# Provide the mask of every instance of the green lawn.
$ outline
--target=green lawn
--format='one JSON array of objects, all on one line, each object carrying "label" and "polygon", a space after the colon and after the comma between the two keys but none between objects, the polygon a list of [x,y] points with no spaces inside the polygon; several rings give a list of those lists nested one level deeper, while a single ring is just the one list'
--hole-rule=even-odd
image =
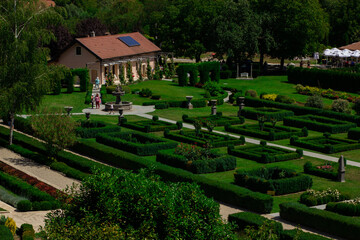
[{"label": "green lawn", "polygon": [[[182,87],[175,83],[168,81],[150,80],[152,81],[146,81],[136,84],[129,86],[131,90],[138,89],[140,90],[144,88],[149,88],[152,92],[153,95],[161,95],[161,100],[186,100],[186,96],[193,96],[193,99],[200,99],[204,97],[205,90],[200,88],[190,87]],[[143,102],[156,101],[149,98],[140,97],[139,95],[135,94],[127,94],[121,98],[125,101],[130,101],[137,105],[142,105]]]},{"label": "green lawn", "polygon": [[[253,80],[244,80],[234,79],[220,80],[220,85],[223,86],[234,88],[239,90],[243,90],[243,94],[247,90],[255,90],[259,96],[261,93],[276,94],[285,95],[295,99],[296,101],[304,103],[309,96],[298,94],[295,89],[295,85],[287,82],[287,76],[260,76]],[[332,103],[332,100],[323,98],[324,104],[329,105]]]},{"label": "green lawn", "polygon": [[86,91],[84,92],[74,91],[73,93],[69,93],[63,92],[66,90],[64,89],[63,89],[61,94],[59,95],[46,95],[44,96],[40,105],[40,109],[42,109],[46,107],[51,109],[56,108],[64,108],[64,106],[72,106],[73,108],[72,113],[77,113],[82,112],[83,109],[89,107],[89,105],[85,104],[84,105]]}]

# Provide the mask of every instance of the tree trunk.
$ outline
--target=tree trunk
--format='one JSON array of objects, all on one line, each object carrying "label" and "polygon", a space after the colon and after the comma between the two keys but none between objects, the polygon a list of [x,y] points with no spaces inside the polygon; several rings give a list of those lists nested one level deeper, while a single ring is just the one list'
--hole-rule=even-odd
[{"label": "tree trunk", "polygon": [[284,66],[284,57],[281,57],[280,69],[283,70]]},{"label": "tree trunk", "polygon": [[10,132],[9,145],[12,145],[13,141],[13,137],[14,125],[14,114],[12,113],[10,113]]},{"label": "tree trunk", "polygon": [[264,57],[264,53],[262,52],[260,52],[260,67],[261,73],[263,70]]}]

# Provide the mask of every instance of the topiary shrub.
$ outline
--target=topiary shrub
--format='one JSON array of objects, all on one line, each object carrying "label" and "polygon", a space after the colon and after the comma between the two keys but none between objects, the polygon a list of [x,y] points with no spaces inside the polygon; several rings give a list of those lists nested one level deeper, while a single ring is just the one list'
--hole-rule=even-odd
[{"label": "topiary shrub", "polygon": [[336,112],[346,113],[350,114],[351,112],[350,105],[348,101],[343,99],[336,99],[338,100],[334,100],[331,106],[331,109]]},{"label": "topiary shrub", "polygon": [[142,89],[139,93],[140,96],[143,97],[148,97],[152,96],[152,91],[148,88],[144,88],[146,89]]},{"label": "topiary shrub", "polygon": [[32,203],[28,200],[23,200],[17,203],[17,210],[21,212],[23,212],[30,211],[32,208]]},{"label": "topiary shrub", "polygon": [[164,102],[165,103],[156,103],[155,105],[155,109],[165,109],[169,108],[169,105],[168,104]]},{"label": "topiary shrub", "polygon": [[246,90],[245,95],[246,96],[248,96],[256,98],[258,96],[256,91],[254,90]]},{"label": "topiary shrub", "polygon": [[360,115],[360,98],[357,98],[355,101],[354,105],[353,106],[354,111],[355,109],[356,114]]},{"label": "topiary shrub", "polygon": [[307,107],[311,107],[318,108],[322,109],[324,107],[323,100],[321,96],[317,94],[313,95],[307,98],[305,105]]},{"label": "topiary shrub", "polygon": [[295,102],[295,100],[294,99],[284,95],[277,95],[276,99],[275,97],[275,102],[285,103],[287,104],[291,104]]},{"label": "topiary shrub", "polygon": [[181,121],[177,121],[176,124],[178,128],[178,129],[182,129],[183,126],[183,122]]},{"label": "topiary shrub", "polygon": [[12,240],[14,239],[13,236],[12,232],[6,227],[4,226],[0,225],[0,232],[1,240]]},{"label": "topiary shrub", "polygon": [[152,95],[151,99],[156,100],[160,100],[161,99],[161,95]]},{"label": "topiary shrub", "polygon": [[159,119],[160,118],[156,115],[155,114],[152,118],[153,121],[158,121]]}]

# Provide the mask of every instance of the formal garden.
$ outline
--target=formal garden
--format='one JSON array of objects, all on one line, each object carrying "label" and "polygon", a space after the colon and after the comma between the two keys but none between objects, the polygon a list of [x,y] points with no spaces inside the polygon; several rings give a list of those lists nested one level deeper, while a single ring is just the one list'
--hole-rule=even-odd
[{"label": "formal garden", "polygon": [[[18,132],[14,132],[14,145],[8,146],[6,141],[9,137],[9,131],[5,127],[0,128],[1,145],[7,147],[13,151],[75,179],[84,180],[92,176],[94,167],[104,167],[101,163],[127,170],[138,171],[143,168],[149,168],[164,181],[173,182],[196,182],[207,196],[219,201],[259,213],[270,213],[279,212],[282,218],[309,226],[331,234],[349,237],[359,227],[356,221],[350,223],[349,216],[359,216],[356,205],[360,192],[357,187],[360,181],[360,168],[346,164],[349,160],[358,162],[360,132],[357,127],[360,117],[346,113],[335,112],[330,109],[317,109],[307,106],[302,101],[304,95],[296,93],[295,84],[284,82],[284,77],[263,77],[251,81],[245,81],[228,79],[206,83],[201,86],[180,86],[176,78],[173,82],[154,80],[141,82],[123,87],[127,92],[123,98],[139,105],[154,105],[156,110],[151,113],[150,119],[134,115],[127,115],[119,121],[118,116],[74,114],[70,117],[76,124],[74,131],[77,139],[69,148],[75,152],[99,161],[95,162],[83,157],[59,149],[52,158],[48,158],[48,149],[44,144]],[[0,168],[11,177],[4,174],[4,181],[1,199],[21,211],[53,209],[58,207],[64,197],[55,194],[52,188],[4,165]],[[337,157],[344,154],[346,167],[345,182],[338,182],[339,163],[327,161],[304,154],[304,151],[331,154]],[[260,216],[244,213],[229,216],[229,221],[236,222],[239,231],[244,229],[244,224],[258,227],[265,222]],[[15,117],[15,128],[28,134],[39,136],[33,128],[33,116],[26,119]],[[246,83],[251,87],[254,81],[260,81],[266,85],[266,94],[241,86]],[[319,221],[341,226],[346,225],[349,230],[345,233],[337,226],[330,230],[317,225]],[[104,86],[103,99],[111,101],[115,98]],[[141,89],[154,93],[162,96],[154,98],[141,95]],[[58,95],[49,95],[43,104],[56,103]],[[311,210],[307,206],[326,204],[326,210]],[[277,97],[269,101],[267,96],[273,94],[284,96],[289,92],[291,97]],[[85,99],[85,95],[74,95],[75,91],[72,96],[82,103]],[[279,235],[294,236],[294,232],[281,231]],[[62,104],[71,106],[73,99],[67,99]],[[310,221],[305,221],[301,214],[312,216]],[[258,139],[260,144],[255,144],[246,138]],[[27,183],[11,185],[23,178]],[[191,94],[193,97],[190,101],[185,97]],[[194,104],[192,109],[188,107],[189,102]],[[222,101],[229,95],[229,102]],[[80,112],[75,107],[73,113]],[[25,194],[22,188],[29,189]],[[41,187],[30,190],[32,186]],[[243,102],[237,97],[243,97]],[[291,146],[293,150],[285,149]],[[270,88],[267,84],[275,86]],[[338,202],[351,199],[346,202]]]}]

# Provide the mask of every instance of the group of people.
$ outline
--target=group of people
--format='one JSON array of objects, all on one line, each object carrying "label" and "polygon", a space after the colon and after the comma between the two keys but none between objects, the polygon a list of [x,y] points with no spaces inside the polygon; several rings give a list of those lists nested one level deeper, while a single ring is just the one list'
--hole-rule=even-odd
[{"label": "group of people", "polygon": [[98,109],[100,108],[101,99],[98,93],[97,95],[96,93],[95,98],[93,94],[91,97],[92,108],[94,108],[94,102],[97,110]]},{"label": "group of people", "polygon": [[[302,68],[304,64],[304,62],[302,59],[300,62],[300,67]],[[310,62],[308,59],[307,63],[307,67],[310,68],[311,64],[310,66]]]}]

